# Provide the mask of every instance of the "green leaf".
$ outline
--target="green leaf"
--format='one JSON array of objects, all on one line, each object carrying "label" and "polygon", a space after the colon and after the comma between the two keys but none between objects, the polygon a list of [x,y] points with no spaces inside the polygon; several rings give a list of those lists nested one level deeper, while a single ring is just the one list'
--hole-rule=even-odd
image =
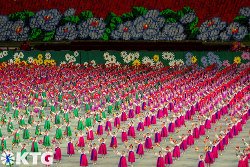
[{"label": "green leaf", "polygon": [[196,17],[193,22],[189,23],[188,26],[189,29],[192,29],[197,26],[199,19],[198,21],[198,17]]},{"label": "green leaf", "polygon": [[104,33],[103,37],[102,35],[102,40],[106,40],[104,41],[109,40],[109,35],[106,33]]},{"label": "green leaf", "polygon": [[81,12],[79,18],[80,16],[80,19],[85,21],[89,19],[89,18],[93,18],[93,13],[90,11],[89,10]]},{"label": "green leaf", "polygon": [[34,13],[30,11],[24,11],[20,12],[17,12],[13,14],[8,15],[9,19],[9,20],[14,21],[20,20],[25,21],[27,21],[30,17],[34,16]]},{"label": "green leaf", "polygon": [[177,21],[177,20],[173,18],[169,18],[165,20],[165,23],[176,23]]},{"label": "green leaf", "polygon": [[244,16],[237,16],[234,18],[234,22],[237,22],[241,24],[242,25],[248,26],[248,18]]},{"label": "green leaf", "polygon": [[177,11],[178,19],[178,20],[184,16],[184,15],[183,11],[179,10],[181,11]]},{"label": "green leaf", "polygon": [[110,25],[110,29],[113,30],[116,28],[116,24],[112,23]]},{"label": "green leaf", "polygon": [[199,28],[197,26],[195,29],[194,27],[191,31],[191,33],[189,37],[191,39],[196,39],[196,35],[197,36],[199,32]]},{"label": "green leaf", "polygon": [[42,32],[42,30],[37,28],[36,28],[32,29],[32,30],[29,36],[29,40],[37,40],[40,36],[41,38]]},{"label": "green leaf", "polygon": [[110,28],[106,28],[105,31],[105,33],[110,34],[111,32]]},{"label": "green leaf", "polygon": [[134,7],[133,6],[132,11],[133,16],[138,17],[138,16],[142,16],[146,14],[148,10],[146,8],[142,7]]},{"label": "green leaf", "polygon": [[134,19],[134,16],[132,12],[127,12],[129,13],[124,13],[121,17],[122,21],[124,22],[129,21]]},{"label": "green leaf", "polygon": [[188,6],[185,7],[183,7],[182,12],[185,14],[192,12],[193,12],[195,11]]},{"label": "green leaf", "polygon": [[70,23],[77,24],[80,22],[80,18],[77,16],[68,16],[62,19],[62,21],[63,24],[70,22]]},{"label": "green leaf", "polygon": [[53,40],[55,33],[55,29],[54,31],[46,32],[44,36],[43,41],[45,41],[45,42]]},{"label": "green leaf", "polygon": [[105,23],[108,24],[109,24],[114,17],[118,17],[117,16],[115,13],[111,12],[109,13],[108,13],[107,17],[105,19]]},{"label": "green leaf", "polygon": [[170,9],[166,9],[160,12],[161,17],[162,16],[166,18],[166,19],[169,18],[176,18],[174,19],[178,18],[178,14],[172,10]]}]

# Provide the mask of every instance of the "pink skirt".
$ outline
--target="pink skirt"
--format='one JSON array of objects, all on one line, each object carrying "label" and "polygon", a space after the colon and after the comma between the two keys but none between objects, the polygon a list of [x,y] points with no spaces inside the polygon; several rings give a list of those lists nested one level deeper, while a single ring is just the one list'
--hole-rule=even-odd
[{"label": "pink skirt", "polygon": [[67,150],[67,154],[71,155],[74,154],[75,154],[74,147],[73,143],[69,142],[68,145]]},{"label": "pink skirt", "polygon": [[136,154],[137,153],[139,155],[144,155],[144,149],[142,144],[139,144],[137,148]]},{"label": "pink skirt", "polygon": [[181,149],[185,151],[187,148],[187,140],[184,139],[181,144],[180,147]]},{"label": "pink skirt", "polygon": [[165,167],[165,165],[164,158],[162,157],[158,157],[157,162],[157,163],[156,167]]},{"label": "pink skirt", "polygon": [[[140,106],[136,106],[135,112],[137,115],[140,114]],[[145,105],[146,105],[146,104],[145,103]],[[144,108],[145,108],[145,107],[144,106]]]},{"label": "pink skirt", "polygon": [[187,145],[192,146],[190,145],[194,145],[194,139],[192,135],[190,134],[187,138]]},{"label": "pink skirt", "polygon": [[157,113],[157,118],[160,119],[164,116],[163,113],[163,112],[160,108]]},{"label": "pink skirt", "polygon": [[109,121],[106,122],[105,131],[112,131],[112,129],[111,122]]},{"label": "pink skirt", "polygon": [[127,167],[128,165],[127,166],[127,161],[125,156],[121,156],[120,159],[118,166],[119,167]]},{"label": "pink skirt", "polygon": [[128,139],[127,132],[122,132],[121,135],[122,142],[124,142],[128,141]]},{"label": "pink skirt", "polygon": [[127,121],[127,116],[126,112],[122,112],[121,117],[121,121]]},{"label": "pink skirt", "polygon": [[97,161],[97,157],[99,157],[97,155],[97,151],[94,147],[91,152],[91,161]]},{"label": "pink skirt", "polygon": [[200,135],[199,134],[199,129],[196,127],[195,129],[194,127],[193,136],[195,139],[198,139]]},{"label": "pink skirt", "polygon": [[54,159],[57,160],[61,160],[62,157],[61,150],[58,146],[56,149],[55,147]]},{"label": "pink skirt", "polygon": [[137,127],[137,131],[144,131],[144,126],[143,122],[139,122]]},{"label": "pink skirt", "polygon": [[134,138],[135,138],[135,130],[133,126],[130,126],[128,132],[128,136],[130,136]]},{"label": "pink skirt", "polygon": [[87,140],[94,140],[94,135],[92,130],[88,132],[87,133]]},{"label": "pink skirt", "polygon": [[218,158],[218,151],[217,146],[213,146],[212,150],[213,158]]},{"label": "pink skirt", "polygon": [[145,148],[148,149],[152,149],[152,139],[148,137],[147,137],[145,141]]},{"label": "pink skirt", "polygon": [[167,137],[168,135],[168,131],[166,127],[164,126],[161,131],[161,137]]},{"label": "pink skirt", "polygon": [[128,162],[133,163],[135,162],[135,156],[134,151],[129,151],[128,158]]},{"label": "pink skirt", "polygon": [[80,147],[85,147],[84,137],[80,136],[82,137],[79,137],[77,146]]},{"label": "pink skirt", "polygon": [[114,127],[120,127],[120,118],[116,117],[114,121]]},{"label": "pink skirt", "polygon": [[102,125],[98,125],[97,131],[97,135],[101,136],[102,134],[103,136],[103,126]]},{"label": "pink skirt", "polygon": [[178,158],[180,157],[180,150],[179,146],[175,146],[173,152],[173,157]]},{"label": "pink skirt", "polygon": [[156,117],[155,116],[151,116],[151,124],[155,125],[157,121],[156,122]]},{"label": "pink skirt", "polygon": [[163,114],[166,118],[168,116],[168,112],[167,108],[163,108]]},{"label": "pink skirt", "polygon": [[168,152],[165,156],[165,164],[173,164],[173,161],[171,152]]},{"label": "pink skirt", "polygon": [[84,167],[88,166],[88,159],[86,155],[87,154],[81,154],[80,159],[80,166],[84,166]]},{"label": "pink skirt", "polygon": [[161,141],[161,135],[158,131],[156,134],[155,132],[155,138],[154,142],[156,143],[160,143]]},{"label": "pink skirt", "polygon": [[129,111],[128,117],[130,118],[134,118],[135,114],[134,115],[134,111],[135,110],[131,109]]},{"label": "pink skirt", "polygon": [[207,129],[211,129],[211,122],[208,118],[205,122],[205,128]]},{"label": "pink skirt", "polygon": [[199,134],[201,135],[205,135],[205,126],[204,125],[200,125],[199,130]]},{"label": "pink skirt", "polygon": [[100,148],[99,146],[98,154],[105,155],[107,154],[107,150],[106,145],[105,143],[101,143]]},{"label": "pink skirt", "polygon": [[170,123],[168,127],[168,131],[170,132],[174,132],[175,130],[175,124],[174,123]]},{"label": "pink skirt", "polygon": [[150,126],[151,124],[151,122],[150,117],[146,116],[148,117],[145,117],[144,124],[144,126]]},{"label": "pink skirt", "polygon": [[117,143],[117,138],[113,136],[111,139],[110,147],[115,148],[118,146]]}]

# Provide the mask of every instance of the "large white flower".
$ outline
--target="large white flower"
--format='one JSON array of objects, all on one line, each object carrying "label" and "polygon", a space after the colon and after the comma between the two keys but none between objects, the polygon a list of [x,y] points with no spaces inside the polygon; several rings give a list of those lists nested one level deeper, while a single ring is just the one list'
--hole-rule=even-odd
[{"label": "large white flower", "polygon": [[45,59],[51,59],[51,54],[49,52],[45,54]]},{"label": "large white flower", "polygon": [[108,61],[112,63],[115,63],[116,61],[116,57],[114,55],[110,55],[110,57]]},{"label": "large white flower", "polygon": [[3,51],[2,54],[3,52],[3,56],[7,56],[8,55],[8,51]]},{"label": "large white flower", "polygon": [[176,63],[178,66],[183,66],[184,65],[184,61],[182,59],[178,59],[177,58]]},{"label": "large white flower", "polygon": [[74,54],[75,57],[78,57],[79,56],[79,52],[77,51],[75,51]]},{"label": "large white flower", "polygon": [[169,61],[174,60],[175,56],[174,53],[170,52],[163,52],[162,54],[162,58],[165,60],[171,60]]},{"label": "large white flower", "polygon": [[129,62],[129,57],[127,56],[123,58],[123,60],[125,63],[129,63],[130,61]]},{"label": "large white flower", "polygon": [[14,60],[20,58],[20,55],[17,53],[16,52],[13,56]]},{"label": "large white flower", "polygon": [[71,56],[70,60],[67,62],[71,63],[76,62],[76,58],[73,56]]},{"label": "large white flower", "polygon": [[20,52],[19,55],[20,58],[24,58],[24,56],[23,52]]},{"label": "large white flower", "polygon": [[63,65],[67,63],[65,61],[61,61],[60,64],[61,65]]},{"label": "large white flower", "polygon": [[150,60],[150,58],[146,56],[147,57],[143,57],[142,62],[142,64],[148,64]]},{"label": "large white flower", "polygon": [[2,52],[0,54],[0,58],[1,60],[4,56]]},{"label": "large white flower", "polygon": [[34,61],[33,57],[28,57],[28,63],[33,63],[33,59]]},{"label": "large white flower", "polygon": [[109,60],[110,58],[110,56],[108,52],[106,52],[103,54],[104,60]]},{"label": "large white flower", "polygon": [[14,63],[13,59],[9,59],[8,62],[9,64],[13,64]]},{"label": "large white flower", "polygon": [[128,58],[130,62],[133,61],[134,61],[135,57],[133,53],[129,53],[128,56]]},{"label": "large white flower", "polygon": [[125,58],[127,56],[127,52],[126,51],[122,51],[120,54],[122,58]]},{"label": "large white flower", "polygon": [[91,62],[89,62],[93,65],[91,66],[96,66],[96,64],[95,60],[91,60]]},{"label": "large white flower", "polygon": [[134,55],[135,59],[139,59],[140,55],[139,52],[135,52]]},{"label": "large white flower", "polygon": [[71,59],[71,55],[67,53],[65,56],[66,61],[69,61]]}]

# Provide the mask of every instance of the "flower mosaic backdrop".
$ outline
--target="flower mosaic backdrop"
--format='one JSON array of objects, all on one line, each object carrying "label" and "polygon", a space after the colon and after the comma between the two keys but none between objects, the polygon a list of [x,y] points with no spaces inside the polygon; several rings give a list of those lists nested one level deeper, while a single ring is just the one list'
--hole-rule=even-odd
[{"label": "flower mosaic backdrop", "polygon": [[67,10],[63,13],[56,9],[42,10],[35,13],[30,11],[19,12],[8,15],[0,15],[0,41],[50,41],[73,40],[165,40],[170,41],[191,40],[214,41],[250,41],[250,7],[244,7],[239,10],[238,14],[230,24],[217,17],[212,18],[198,25],[199,19],[195,11],[189,7],[185,7],[178,11],[174,11],[170,9],[158,10],[149,10],[144,7],[133,7],[131,12],[124,13],[120,15],[111,12],[104,18],[98,18],[90,11],[84,11],[79,14],[76,14],[76,10],[71,8]]},{"label": "flower mosaic backdrop", "polygon": [[104,65],[107,67],[124,65],[137,66],[143,65],[152,67],[156,68],[166,66],[174,67],[179,66],[179,67],[186,66],[196,66],[199,68],[205,68],[209,66],[214,65],[218,68],[223,68],[228,66],[231,64],[236,64],[242,67],[250,67],[250,53],[248,52],[202,52],[195,51],[183,52],[173,52],[165,51],[161,52],[141,51],[136,52],[126,51],[62,51],[40,52],[42,51],[24,51],[26,52],[18,51],[19,52],[11,51],[2,51],[0,54],[0,67],[3,68],[7,66],[12,64],[21,65],[42,65],[47,66],[62,65],[71,64],[80,65],[88,67],[91,66],[95,67],[98,65]]}]

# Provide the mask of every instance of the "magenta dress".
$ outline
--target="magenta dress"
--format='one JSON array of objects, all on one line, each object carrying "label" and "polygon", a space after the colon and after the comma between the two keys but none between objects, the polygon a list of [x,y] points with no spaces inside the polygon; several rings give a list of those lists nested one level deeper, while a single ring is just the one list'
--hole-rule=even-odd
[{"label": "magenta dress", "polygon": [[121,115],[121,121],[124,121],[122,122],[127,121],[127,116],[126,112],[123,111]]},{"label": "magenta dress", "polygon": [[211,121],[208,119],[206,119],[205,124],[205,128],[207,129],[211,129]]},{"label": "magenta dress", "polygon": [[105,143],[101,143],[101,144],[98,150],[98,154],[105,155],[107,154],[107,148]]},{"label": "magenta dress", "polygon": [[128,136],[130,136],[134,138],[135,138],[135,134],[136,136],[134,126],[130,126],[128,130]]},{"label": "magenta dress", "polygon": [[151,124],[154,125],[157,123],[156,117],[157,116],[153,115],[151,117]]},{"label": "magenta dress", "polygon": [[166,118],[168,116],[168,112],[167,108],[164,107],[163,110],[163,114]]},{"label": "magenta dress", "polygon": [[112,136],[110,146],[112,148],[116,148],[118,146],[117,142],[117,138],[114,136]]},{"label": "magenta dress", "polygon": [[161,134],[158,132],[155,133],[155,138],[154,142],[156,143],[160,143],[161,141]]},{"label": "magenta dress", "polygon": [[120,118],[119,117],[115,117],[114,122],[114,127],[120,127]]},{"label": "magenta dress", "polygon": [[123,143],[124,142],[128,141],[128,136],[126,131],[124,131],[121,133],[121,138]]},{"label": "magenta dress", "polygon": [[193,136],[195,139],[199,139],[200,135],[199,136],[199,131],[198,127],[195,127],[193,131]]},{"label": "magenta dress", "polygon": [[126,157],[125,156],[121,156],[120,159],[118,166],[119,167],[128,167]]},{"label": "magenta dress", "polygon": [[140,106],[136,106],[135,112],[137,115],[140,114]]},{"label": "magenta dress", "polygon": [[187,140],[185,139],[181,142],[180,146],[180,150],[181,149],[185,151],[187,148]]},{"label": "magenta dress", "polygon": [[160,119],[164,116],[163,114],[163,110],[159,109],[157,113],[157,118]]},{"label": "magenta dress", "polygon": [[111,121],[110,123],[110,121],[106,121],[105,130],[106,131],[112,131]]},{"label": "magenta dress", "polygon": [[173,164],[172,153],[171,152],[167,152],[167,154],[165,156],[165,164],[169,165],[172,164]]},{"label": "magenta dress", "polygon": [[80,137],[79,137],[77,146],[80,147],[85,147],[84,137],[82,136]]},{"label": "magenta dress", "polygon": [[139,143],[141,144],[138,144],[137,151],[135,152],[139,155],[144,155],[144,149],[143,144]]},{"label": "magenta dress", "polygon": [[135,114],[133,109],[130,109],[129,111],[128,118],[134,118]]},{"label": "magenta dress", "polygon": [[102,125],[98,125],[97,130],[97,135],[101,136],[102,134],[103,136],[103,126]]},{"label": "magenta dress", "polygon": [[151,124],[151,120],[149,116],[146,116],[144,120],[144,126],[150,126]]},{"label": "magenta dress", "polygon": [[180,157],[180,147],[176,145],[173,150],[173,157],[178,158]]},{"label": "magenta dress", "polygon": [[187,145],[192,146],[190,145],[194,145],[194,139],[191,133],[187,138]]},{"label": "magenta dress", "polygon": [[156,167],[165,167],[164,157],[158,157],[157,162],[157,163]]},{"label": "magenta dress", "polygon": [[145,144],[145,148],[148,149],[152,149],[152,139],[150,137],[146,137]]},{"label": "magenta dress", "polygon": [[203,160],[200,160],[198,163],[198,167],[205,167],[205,164]]},{"label": "magenta dress", "polygon": [[134,151],[130,150],[132,151],[129,151],[128,158],[128,162],[133,163],[135,162],[135,156]]},{"label": "magenta dress", "polygon": [[144,131],[144,123],[143,122],[139,122],[137,127],[137,131]]},{"label": "magenta dress", "polygon": [[87,140],[94,140],[94,135],[92,130],[89,130],[87,133]]},{"label": "magenta dress", "polygon": [[92,148],[91,153],[91,161],[97,161],[97,156],[98,158],[97,153],[97,152],[96,148]]},{"label": "magenta dress", "polygon": [[209,164],[213,164],[214,160],[213,153],[209,151],[207,151],[205,158],[205,163]]},{"label": "magenta dress", "polygon": [[80,157],[80,166],[82,166],[87,167],[88,165],[88,159],[86,155],[87,154],[82,153]]},{"label": "magenta dress", "polygon": [[168,131],[173,133],[175,130],[175,124],[171,122],[170,124],[169,122]]},{"label": "magenta dress", "polygon": [[60,161],[62,157],[61,151],[60,147],[56,147],[55,150],[54,156],[54,160]]},{"label": "magenta dress", "polygon": [[69,142],[68,145],[67,150],[67,154],[71,155],[75,154],[74,148],[74,144],[71,142]]},{"label": "magenta dress", "polygon": [[168,131],[166,127],[167,126],[163,126],[161,130],[161,137],[163,137],[163,138],[168,136]]},{"label": "magenta dress", "polygon": [[199,130],[199,134],[201,135],[205,135],[205,125],[200,125]]},{"label": "magenta dress", "polygon": [[218,158],[218,150],[217,146],[213,146],[212,149],[213,158]]}]

